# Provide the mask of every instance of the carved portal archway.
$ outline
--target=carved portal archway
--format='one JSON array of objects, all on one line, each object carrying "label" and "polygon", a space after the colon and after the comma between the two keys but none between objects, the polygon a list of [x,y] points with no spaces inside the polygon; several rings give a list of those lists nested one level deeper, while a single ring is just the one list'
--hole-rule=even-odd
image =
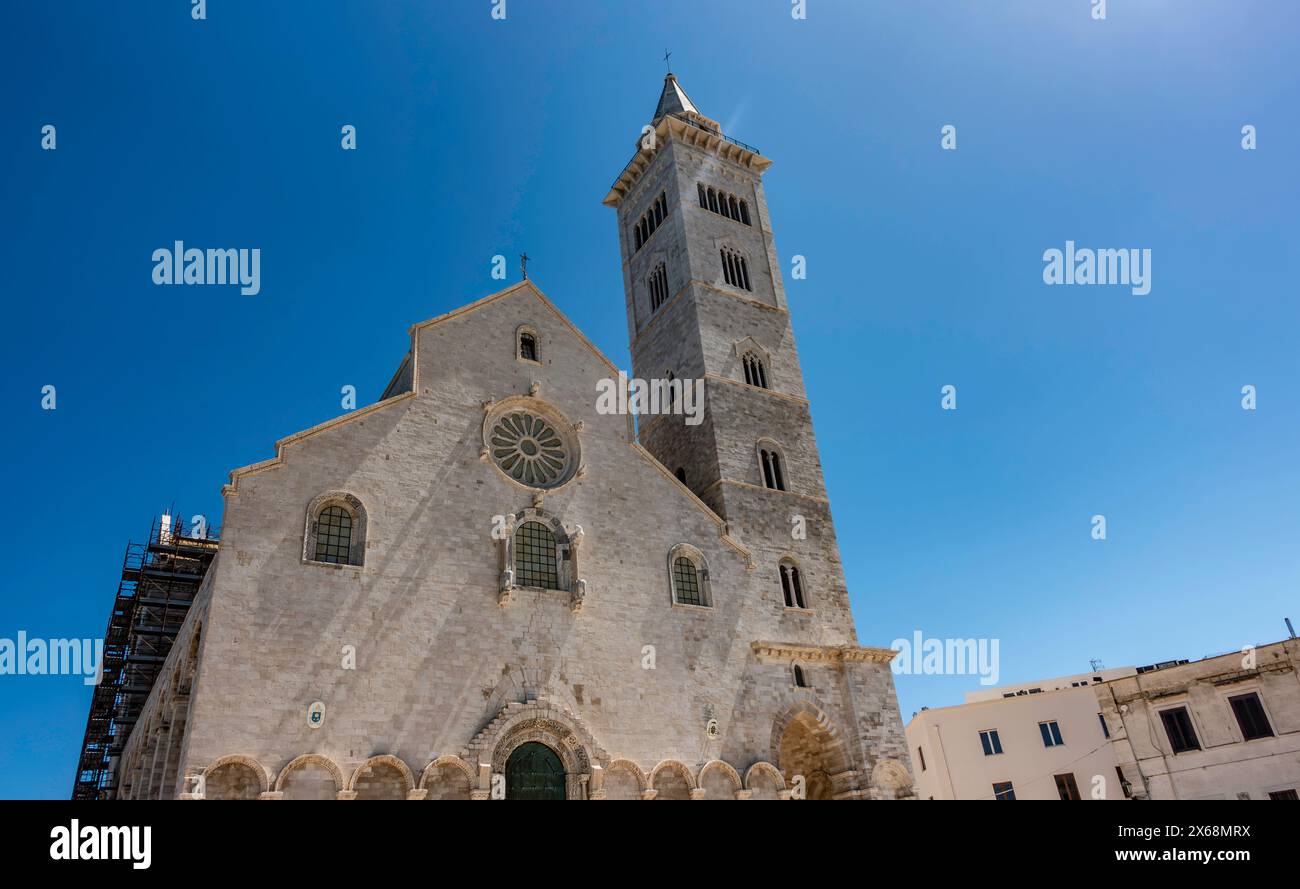
[{"label": "carved portal archway", "polygon": [[566,799],[586,799],[603,794],[603,788],[592,786],[594,766],[608,764],[608,758],[579,720],[563,708],[545,701],[508,704],[471,743],[462,758],[471,763],[490,764],[492,776],[505,775],[508,761],[516,749],[531,743],[543,744],[558,756],[563,766]]}]

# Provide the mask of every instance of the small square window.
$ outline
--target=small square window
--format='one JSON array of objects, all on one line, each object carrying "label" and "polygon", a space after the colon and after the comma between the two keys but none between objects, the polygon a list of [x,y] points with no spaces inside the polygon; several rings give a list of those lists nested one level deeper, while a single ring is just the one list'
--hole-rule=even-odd
[{"label": "small square window", "polygon": [[1014,800],[1016,799],[1012,782],[1002,782],[993,784],[995,799],[1000,800]]}]

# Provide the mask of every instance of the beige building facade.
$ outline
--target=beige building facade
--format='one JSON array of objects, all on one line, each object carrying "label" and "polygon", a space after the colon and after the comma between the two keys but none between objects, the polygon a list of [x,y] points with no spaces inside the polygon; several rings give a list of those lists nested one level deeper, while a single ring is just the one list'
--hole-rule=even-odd
[{"label": "beige building facade", "polygon": [[1126,776],[1136,799],[1295,800],[1300,794],[1300,640],[1292,639],[1191,662],[1160,665],[1093,689],[1111,730],[1116,763]]},{"label": "beige building facade", "polygon": [[[496,799],[907,798],[914,794],[887,650],[858,644],[761,181],[770,161],[702,115],[670,74],[654,116],[608,197],[620,230],[634,378],[662,382],[672,394],[662,415],[637,417],[607,410],[597,396],[620,372],[530,280],[410,328],[410,347],[380,402],[277,442],[274,458],[234,471],[226,487],[220,549],[120,759],[120,796],[131,798]],[[670,381],[701,381],[704,413],[690,418]]]}]

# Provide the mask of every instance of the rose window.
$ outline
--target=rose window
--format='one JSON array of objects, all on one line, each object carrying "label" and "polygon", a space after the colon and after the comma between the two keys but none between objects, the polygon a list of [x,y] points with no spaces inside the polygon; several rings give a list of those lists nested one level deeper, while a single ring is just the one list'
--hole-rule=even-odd
[{"label": "rose window", "polygon": [[563,438],[551,423],[532,414],[515,411],[500,417],[491,428],[489,438],[490,453],[497,466],[510,477],[526,486],[542,488],[556,486],[566,480],[570,461],[570,452]]}]

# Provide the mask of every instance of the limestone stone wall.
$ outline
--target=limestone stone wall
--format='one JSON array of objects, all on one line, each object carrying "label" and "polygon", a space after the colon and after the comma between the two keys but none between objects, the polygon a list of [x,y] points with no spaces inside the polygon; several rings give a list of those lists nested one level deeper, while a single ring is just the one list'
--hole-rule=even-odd
[{"label": "limestone stone wall", "polygon": [[[274,776],[302,754],[319,755],[349,777],[378,753],[400,759],[413,776],[399,781],[400,768],[374,768],[342,794],[434,798],[486,791],[471,761],[463,778],[440,767],[421,788],[414,779],[431,761],[460,754],[508,706],[541,699],[572,715],[605,758],[589,753],[592,768],[623,758],[648,775],[664,760],[688,764],[658,772],[666,795],[680,795],[685,775],[718,758],[740,773],[773,757],[773,728],[783,710],[808,702],[842,733],[856,731],[857,720],[844,706],[838,669],[827,668],[812,690],[794,688],[788,663],[765,662],[750,647],[757,639],[851,642],[841,629],[829,635],[774,611],[771,564],[750,567],[750,548],[722,536],[721,524],[630,440],[627,417],[598,415],[594,407],[596,381],[614,371],[530,286],[525,285],[417,331],[413,393],[280,443],[276,460],[236,473],[226,500],[221,556],[214,564],[202,662],[193,693],[182,771],[197,776],[226,755],[246,757]],[[501,606],[499,542],[492,537],[493,517],[533,506],[536,499],[480,457],[485,402],[528,393],[536,383],[536,397],[578,424],[585,474],[543,497],[541,509],[584,532],[575,575],[586,581],[587,598],[575,613],[569,591],[522,589]],[[338,566],[303,561],[303,538],[307,506],[324,491],[346,491],[363,503],[368,522],[363,566]],[[706,559],[715,600],[709,609],[671,602],[666,553],[678,543],[691,543]],[[515,361],[512,336],[522,322],[539,331],[541,364]],[[289,780],[273,795],[329,795],[320,771]],[[326,706],[322,728],[309,728],[306,708],[317,700]],[[623,774],[610,788],[626,796],[634,783]],[[705,735],[708,720],[717,719],[718,737]],[[347,645],[354,650],[355,670],[345,666]],[[246,783],[222,792],[248,795]]]}]

